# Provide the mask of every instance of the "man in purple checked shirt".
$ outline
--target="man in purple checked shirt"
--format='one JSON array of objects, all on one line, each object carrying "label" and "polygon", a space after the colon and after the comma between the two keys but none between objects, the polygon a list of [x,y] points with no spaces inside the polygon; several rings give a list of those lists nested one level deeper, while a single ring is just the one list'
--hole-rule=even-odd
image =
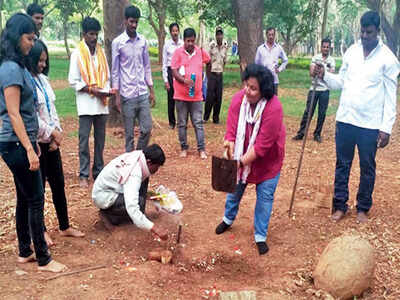
[{"label": "man in purple checked shirt", "polygon": [[[279,81],[278,74],[284,70],[288,62],[288,59],[282,47],[275,42],[276,29],[272,27],[268,27],[266,33],[267,41],[258,47],[255,58],[255,63],[267,67],[272,73],[274,77],[274,94],[278,96],[278,89]],[[281,59],[281,63],[279,66],[279,59]]]},{"label": "man in purple checked shirt", "polygon": [[145,38],[136,32],[141,14],[139,9],[134,6],[130,6],[125,9],[125,22],[126,30],[112,41],[112,87],[117,90],[116,95],[116,103],[118,110],[122,113],[125,130],[125,145],[126,153],[135,150],[134,145],[134,128],[135,120],[138,119],[140,130],[140,136],[138,140],[136,150],[143,149],[148,145],[152,128],[152,119],[149,105],[155,106],[155,100],[148,48],[148,44]]}]

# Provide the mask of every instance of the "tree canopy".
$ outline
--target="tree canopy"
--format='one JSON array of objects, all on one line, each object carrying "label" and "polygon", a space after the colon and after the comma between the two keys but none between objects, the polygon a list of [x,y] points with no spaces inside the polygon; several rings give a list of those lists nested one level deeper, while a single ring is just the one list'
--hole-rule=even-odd
[{"label": "tree canopy", "polygon": [[[288,53],[303,54],[309,55],[316,51],[322,34],[329,37],[333,40],[336,55],[341,55],[346,48],[358,38],[359,30],[359,19],[362,13],[368,9],[377,10],[382,18],[382,37],[394,53],[398,54],[400,32],[400,0],[279,0],[254,0],[248,1],[226,0],[139,0],[134,2],[142,11],[143,16],[139,26],[139,31],[145,34],[152,44],[161,47],[168,34],[168,25],[172,22],[178,22],[182,28],[189,26],[198,30],[200,26],[200,21],[206,24],[206,40],[213,38],[215,26],[223,26],[227,37],[229,41],[238,39],[238,27],[243,25],[238,24],[238,15],[249,6],[254,5],[263,12],[262,20],[258,26],[267,27],[272,26],[277,28],[279,42],[283,45]],[[31,0],[44,7],[46,13],[45,24],[42,34],[47,40],[63,40],[68,50],[68,39],[78,40],[80,36],[80,29],[79,24],[83,17],[91,15],[96,17],[103,23],[102,0]],[[30,3],[24,0],[0,0],[0,25],[4,26],[5,22],[13,13],[25,10]],[[259,33],[248,32],[249,36]]]}]

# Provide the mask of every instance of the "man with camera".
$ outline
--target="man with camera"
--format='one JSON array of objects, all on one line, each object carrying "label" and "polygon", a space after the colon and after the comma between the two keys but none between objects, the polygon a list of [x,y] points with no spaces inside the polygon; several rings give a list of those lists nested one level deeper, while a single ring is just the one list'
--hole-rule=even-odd
[{"label": "man with camera", "polygon": [[[316,83],[315,98],[312,108],[311,107],[312,97],[312,93],[313,87],[310,88],[308,95],[306,107],[301,121],[300,128],[297,133],[293,138],[293,140],[302,140],[304,136],[308,117],[308,114],[311,113],[311,118],[312,118],[317,104],[318,102],[318,114],[317,125],[314,132],[314,140],[320,143],[322,142],[321,134],[323,125],[324,123],[329,101],[329,89],[325,82],[319,78],[318,78]],[[329,55],[331,44],[330,39],[326,38],[321,41],[321,53],[316,55],[312,58],[312,62],[310,66],[310,76],[312,76],[314,67],[316,63],[320,63],[330,72],[335,72],[335,62],[334,58]]]}]

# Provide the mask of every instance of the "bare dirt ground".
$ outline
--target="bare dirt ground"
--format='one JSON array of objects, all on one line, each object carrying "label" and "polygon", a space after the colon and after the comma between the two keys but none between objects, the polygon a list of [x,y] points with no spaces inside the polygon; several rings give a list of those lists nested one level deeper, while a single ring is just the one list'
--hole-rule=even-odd
[{"label": "bare dirt ground", "polygon": [[[152,187],[162,184],[177,192],[185,207],[180,217],[183,224],[182,245],[176,253],[172,264],[167,265],[147,260],[148,251],[157,247],[175,247],[178,218],[156,212],[152,204],[147,203],[147,214],[154,221],[168,227],[171,239],[165,244],[153,239],[149,233],[139,230],[133,225],[122,226],[111,233],[105,229],[90,198],[90,190],[80,189],[78,183],[77,120],[70,118],[63,120],[65,136],[62,153],[71,224],[87,233],[85,239],[62,238],[58,233],[58,225],[48,186],[46,192],[45,218],[47,227],[56,244],[51,250],[52,256],[69,267],[70,271],[96,266],[105,266],[103,268],[48,280],[53,274],[37,272],[35,263],[20,265],[16,263],[15,201],[15,189],[11,174],[1,159],[0,166],[0,298],[7,299],[209,299],[212,290],[225,291],[255,290],[259,299],[325,299],[324,294],[314,289],[311,276],[319,256],[330,240],[346,232],[358,233],[367,238],[376,250],[377,266],[372,288],[363,294],[362,299],[400,299],[400,217],[399,194],[400,174],[399,170],[400,150],[399,127],[395,126],[391,143],[387,148],[377,151],[377,177],[374,195],[374,203],[368,224],[360,225],[355,222],[354,199],[357,191],[359,174],[358,162],[355,158],[350,183],[352,209],[345,219],[337,224],[330,222],[329,209],[316,207],[317,201],[329,203],[332,196],[332,187],[335,163],[334,142],[334,116],[326,120],[322,145],[310,140],[307,144],[297,192],[293,218],[289,219],[287,215],[301,144],[291,140],[297,129],[300,120],[286,117],[285,122],[287,129],[286,157],[276,195],[268,236],[269,254],[258,256],[253,239],[253,217],[255,201],[255,187],[249,186],[242,202],[237,220],[229,231],[219,237],[213,232],[223,216],[225,195],[211,189],[211,155],[220,155],[225,125],[205,124],[208,160],[200,160],[196,152],[193,128],[188,129],[191,148],[187,159],[178,158],[177,132],[169,129],[166,122],[158,121],[162,128],[154,127],[152,141],[161,144],[167,155],[167,162],[150,181]],[[124,140],[114,133],[115,129],[109,127],[105,155],[106,163],[123,151]]]}]

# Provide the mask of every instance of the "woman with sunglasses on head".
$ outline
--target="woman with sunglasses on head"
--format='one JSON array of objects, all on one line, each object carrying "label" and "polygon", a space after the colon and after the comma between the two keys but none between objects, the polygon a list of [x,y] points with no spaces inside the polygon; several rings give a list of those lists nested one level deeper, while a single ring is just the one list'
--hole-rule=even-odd
[{"label": "woman with sunglasses on head", "polygon": [[[35,34],[35,25],[29,16],[18,12],[8,20],[0,38],[0,116],[2,123],[0,130],[0,154],[13,175],[16,188],[17,199],[16,212],[16,227],[19,251],[17,263],[26,263],[37,260],[39,265],[38,270],[43,271],[60,272],[66,269],[65,265],[55,261],[50,256],[44,236],[44,223],[43,219],[44,193],[40,172],[39,151],[37,144],[38,126],[38,120],[36,112],[36,106],[37,100],[35,96],[30,74],[26,68],[26,58],[34,44]],[[31,248],[31,241],[33,241],[35,255]]]}]

